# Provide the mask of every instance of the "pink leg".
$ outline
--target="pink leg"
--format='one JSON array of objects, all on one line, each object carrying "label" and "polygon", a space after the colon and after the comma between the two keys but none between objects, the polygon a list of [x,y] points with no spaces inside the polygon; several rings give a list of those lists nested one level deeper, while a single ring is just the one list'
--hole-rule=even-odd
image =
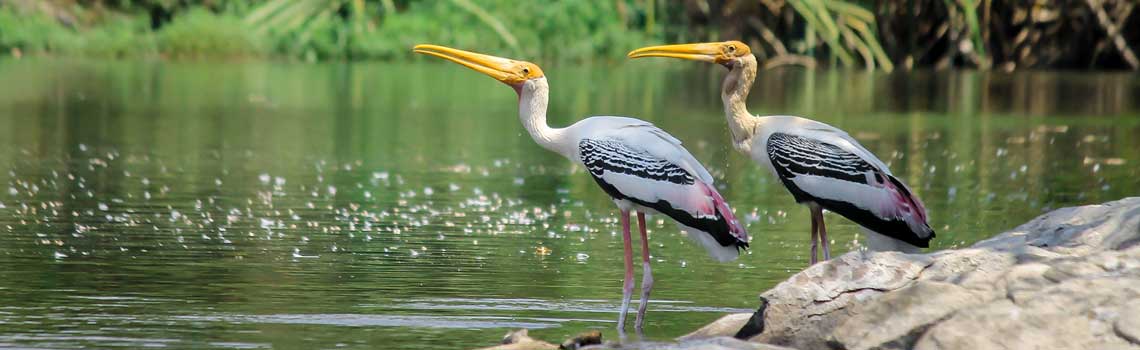
[{"label": "pink leg", "polygon": [[817,257],[818,251],[818,231],[819,223],[817,219],[816,212],[816,208],[813,206],[811,206],[811,234],[810,261],[810,265],[815,265],[818,261]]},{"label": "pink leg", "polygon": [[637,216],[640,229],[642,249],[643,270],[642,291],[638,312],[635,323],[636,330],[640,332],[643,328],[644,319],[647,308],[649,296],[654,282],[650,266],[650,257],[645,217],[644,213],[638,211]]},{"label": "pink leg", "polygon": [[624,326],[634,285],[633,282],[632,237],[631,239],[629,211],[622,210],[620,214],[620,219],[622,226],[623,234],[625,271],[622,303],[617,328],[620,331],[624,331]]},{"label": "pink leg", "polygon": [[830,244],[827,235],[826,227],[823,214],[821,208],[814,210],[817,212],[816,216],[818,217],[819,229],[819,237],[822,243],[823,260],[830,260]]}]

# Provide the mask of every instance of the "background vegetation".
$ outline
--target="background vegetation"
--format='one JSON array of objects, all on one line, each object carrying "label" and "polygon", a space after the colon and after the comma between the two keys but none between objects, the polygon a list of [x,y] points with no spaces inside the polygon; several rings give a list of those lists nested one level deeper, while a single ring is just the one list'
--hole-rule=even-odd
[{"label": "background vegetation", "polygon": [[431,42],[515,56],[559,60],[621,59],[626,51],[642,45],[673,41],[740,39],[750,42],[767,65],[793,64],[865,67],[889,70],[919,66],[947,67],[958,66],[1010,70],[1020,68],[1082,68],[1137,69],[1140,65],[1132,49],[1140,38],[1140,23],[1131,16],[1134,0],[1011,1],[1007,0],[911,0],[889,1],[847,0],[582,0],[578,1],[436,0],[0,0],[0,55],[71,55],[100,57],[223,58],[284,58],[306,60],[403,60],[411,57],[408,47],[416,43]]}]

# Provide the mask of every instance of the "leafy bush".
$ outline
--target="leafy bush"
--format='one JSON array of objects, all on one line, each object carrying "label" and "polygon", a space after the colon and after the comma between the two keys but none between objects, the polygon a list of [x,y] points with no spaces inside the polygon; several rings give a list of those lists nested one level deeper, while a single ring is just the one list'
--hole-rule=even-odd
[{"label": "leafy bush", "polygon": [[257,40],[239,18],[224,14],[214,14],[202,8],[194,8],[175,18],[170,24],[163,27],[158,31],[156,39],[157,48],[162,54],[172,57],[199,57],[204,56],[237,57],[257,56],[262,52]]},{"label": "leafy bush", "polygon": [[50,17],[39,13],[23,14],[10,7],[0,6],[0,49],[4,55],[15,49],[28,53],[39,53],[60,50],[73,45],[74,32],[58,23]]},{"label": "leafy bush", "polygon": [[60,50],[70,53],[102,57],[137,57],[154,56],[157,52],[154,35],[150,32],[147,20],[136,18],[116,18],[102,25],[92,28],[70,40],[71,44],[67,48]]},{"label": "leafy bush", "polygon": [[[629,48],[661,40],[660,30],[646,30],[644,15],[656,1],[603,1],[571,0],[547,2],[502,0],[374,0],[276,0],[254,1],[232,0],[199,1],[135,0],[108,3],[108,10],[92,11],[91,15],[104,17],[73,29],[64,26],[45,15],[19,16],[0,4],[0,48],[14,47],[31,52],[52,52],[98,56],[149,56],[159,53],[167,57],[245,57],[265,54],[306,59],[411,59],[410,46],[420,43],[433,43],[528,59],[585,60],[600,57],[620,59]],[[155,8],[174,14],[173,20],[152,31],[148,9]],[[87,11],[81,6],[71,6],[78,11]]]}]

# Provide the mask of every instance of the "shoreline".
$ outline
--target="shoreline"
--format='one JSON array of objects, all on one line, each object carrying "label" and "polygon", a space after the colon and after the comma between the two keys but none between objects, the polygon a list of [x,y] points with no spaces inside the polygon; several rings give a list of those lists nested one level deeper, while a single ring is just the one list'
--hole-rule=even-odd
[{"label": "shoreline", "polygon": [[[759,296],[762,304],[756,313],[729,314],[672,342],[619,343],[610,341],[570,348],[595,349],[641,348],[668,349],[916,349],[1041,348],[1123,348],[1140,346],[1140,196],[1100,204],[1056,209],[1005,232],[967,247],[920,254],[892,252],[851,252],[803,270]],[[555,349],[559,346],[527,337],[525,331],[510,333],[504,344],[482,349]],[[581,336],[567,340],[563,347],[580,343]]]}]

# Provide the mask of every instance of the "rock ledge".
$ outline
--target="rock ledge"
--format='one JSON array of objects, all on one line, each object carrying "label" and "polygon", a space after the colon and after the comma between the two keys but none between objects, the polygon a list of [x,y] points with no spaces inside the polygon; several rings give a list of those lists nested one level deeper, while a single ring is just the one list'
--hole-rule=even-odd
[{"label": "rock ledge", "polygon": [[[770,303],[763,315],[764,331],[749,341],[806,349],[980,349],[995,348],[1024,349],[1140,349],[1140,196],[1097,205],[1058,209],[1034,219],[1014,229],[966,248],[919,255],[853,252],[809,268],[761,295]],[[729,315],[704,328],[727,331],[699,331],[681,338],[683,343],[689,339],[731,335],[748,319],[742,315]]]}]

